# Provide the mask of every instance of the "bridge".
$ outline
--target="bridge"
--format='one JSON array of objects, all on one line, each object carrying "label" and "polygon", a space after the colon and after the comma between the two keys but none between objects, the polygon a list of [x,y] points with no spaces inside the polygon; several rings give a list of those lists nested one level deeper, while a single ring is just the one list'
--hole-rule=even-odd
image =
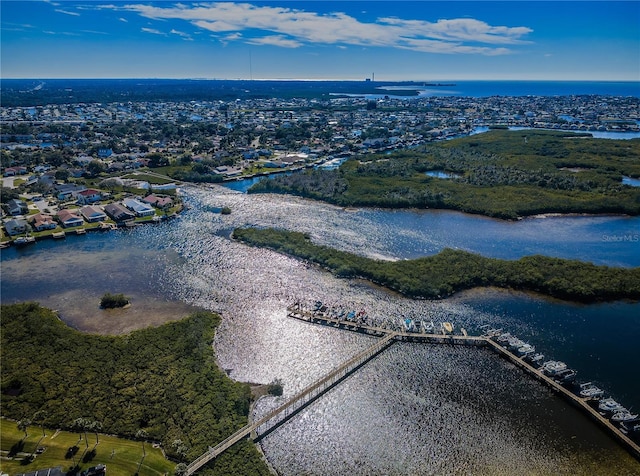
[{"label": "bridge", "polygon": [[253,423],[245,426],[214,447],[210,447],[208,451],[189,464],[185,474],[190,475],[215,458],[237,442],[264,427],[265,431],[283,421],[317,398],[340,381],[391,345],[396,337],[396,333],[387,331],[387,335],[317,381],[308,386],[286,402]]},{"label": "bridge", "polygon": [[185,474],[190,476],[239,441],[252,435],[254,440],[258,438],[260,429],[264,434],[289,418],[361,367],[396,341],[421,342],[436,344],[486,346],[494,351],[549,387],[555,392],[564,397],[572,404],[581,409],[609,433],[636,458],[640,460],[640,447],[609,420],[603,416],[589,404],[589,399],[578,396],[554,380],[487,336],[470,336],[461,328],[462,335],[456,335],[443,329],[441,333],[415,332],[388,329],[369,325],[362,321],[340,319],[319,311],[304,310],[298,303],[287,308],[289,317],[314,324],[323,325],[381,338],[376,342],[318,380],[305,388],[284,403],[254,422],[245,426],[203,454],[188,465]]}]

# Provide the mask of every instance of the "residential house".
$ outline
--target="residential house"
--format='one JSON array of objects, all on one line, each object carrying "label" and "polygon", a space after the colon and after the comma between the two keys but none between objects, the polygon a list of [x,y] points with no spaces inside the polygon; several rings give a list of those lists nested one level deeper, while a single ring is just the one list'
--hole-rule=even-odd
[{"label": "residential house", "polygon": [[5,222],[5,228],[8,235],[13,236],[18,235],[24,233],[28,231],[28,222],[24,219],[12,219]]},{"label": "residential house", "polygon": [[57,214],[58,221],[66,228],[80,226],[84,225],[84,221],[81,216],[77,214],[77,210],[62,209]]},{"label": "residential house", "polygon": [[38,213],[29,217],[29,221],[33,229],[37,231],[41,231],[55,229],[57,225],[52,216],[47,214],[42,213]]},{"label": "residential house", "polygon": [[96,206],[86,205],[79,210],[81,214],[87,222],[92,223],[106,220],[107,216],[101,209]]},{"label": "residential house", "polygon": [[157,196],[152,194],[142,199],[142,202],[146,203],[153,206],[157,208],[164,209],[169,208],[173,205],[173,201],[170,197],[162,196]]},{"label": "residential house", "polygon": [[102,199],[102,195],[99,190],[91,189],[87,189],[81,191],[76,194],[77,200],[78,198],[78,203],[87,205],[98,201]]},{"label": "residential house", "polygon": [[151,216],[155,215],[155,209],[151,206],[138,200],[130,198],[125,198],[122,203],[125,206],[136,214],[136,216],[141,217]]},{"label": "residential house", "polygon": [[101,158],[106,158],[110,157],[113,153],[113,150],[110,148],[101,148],[99,149],[98,150],[98,156]]},{"label": "residential house", "polygon": [[105,213],[112,218],[115,222],[121,222],[135,219],[135,214],[130,211],[122,205],[118,203],[112,203],[105,206],[104,209]]},{"label": "residential house", "polygon": [[23,215],[28,213],[28,208],[27,203],[23,201],[18,199],[12,199],[7,202],[7,210],[8,214],[12,216],[16,216]]},{"label": "residential house", "polygon": [[56,195],[59,200],[67,200],[78,194],[80,192],[87,189],[85,187],[80,185],[69,183],[59,184],[55,185],[54,189],[56,190]]},{"label": "residential house", "polygon": [[4,169],[3,175],[6,177],[19,175],[23,175],[27,173],[27,168],[23,166],[18,166],[14,167],[8,167]]}]

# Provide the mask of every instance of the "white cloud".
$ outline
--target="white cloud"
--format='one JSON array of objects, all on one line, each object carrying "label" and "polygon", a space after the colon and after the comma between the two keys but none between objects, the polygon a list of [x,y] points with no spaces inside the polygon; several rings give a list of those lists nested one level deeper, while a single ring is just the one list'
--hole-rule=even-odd
[{"label": "white cloud", "polygon": [[149,28],[143,27],[140,29],[144,32],[157,35],[167,36],[166,33],[159,31],[160,30]]},{"label": "white cloud", "polygon": [[259,38],[252,38],[245,43],[256,45],[267,45],[283,47],[288,48],[297,48],[303,45],[298,41],[287,38],[282,35],[275,35]]},{"label": "white cloud", "polygon": [[55,12],[62,13],[67,15],[76,16],[80,16],[80,14],[76,12],[73,12],[60,9],[55,9]]},{"label": "white cloud", "polygon": [[172,29],[170,32],[170,33],[181,37],[186,40],[192,40],[191,36],[187,33]]},{"label": "white cloud", "polygon": [[144,17],[156,20],[184,20],[199,28],[216,33],[237,33],[250,30],[264,34],[251,40],[254,44],[264,44],[291,48],[300,46],[306,43],[390,47],[436,53],[454,53],[495,55],[511,52],[504,46],[526,43],[523,38],[533,30],[524,26],[511,27],[490,25],[485,22],[469,18],[443,19],[433,22],[395,18],[380,18],[375,22],[363,22],[347,14],[338,12],[324,14],[282,7],[260,6],[245,3],[179,4],[164,8],[147,4],[112,5],[101,7],[134,12]]}]

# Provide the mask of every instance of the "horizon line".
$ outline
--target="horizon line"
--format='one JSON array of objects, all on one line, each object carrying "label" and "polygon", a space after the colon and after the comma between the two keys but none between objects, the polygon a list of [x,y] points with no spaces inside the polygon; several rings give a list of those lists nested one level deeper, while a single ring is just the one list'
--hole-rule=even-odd
[{"label": "horizon line", "polygon": [[537,78],[481,78],[471,79],[467,78],[425,79],[380,79],[374,80],[370,78],[260,78],[244,78],[192,77],[153,77],[148,77],[8,77],[0,77],[0,81],[9,80],[38,80],[42,81],[49,80],[173,80],[196,81],[246,81],[250,82],[267,81],[327,82],[368,82],[373,83],[406,82],[435,82],[439,83],[457,81],[477,81],[496,82],[505,81],[524,82],[528,81],[543,82],[615,82],[640,83],[640,79],[574,79],[564,78],[560,79],[548,78],[543,79]]}]

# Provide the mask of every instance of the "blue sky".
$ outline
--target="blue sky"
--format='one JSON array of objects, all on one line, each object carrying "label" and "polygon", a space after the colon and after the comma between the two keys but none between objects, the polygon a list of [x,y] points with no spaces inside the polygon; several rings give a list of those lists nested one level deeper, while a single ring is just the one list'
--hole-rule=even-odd
[{"label": "blue sky", "polygon": [[363,79],[375,73],[375,80],[549,79],[554,80],[640,80],[640,1],[550,1],[440,1],[263,1],[198,3],[163,1],[29,1],[1,0],[1,74],[3,78],[82,78]]}]

